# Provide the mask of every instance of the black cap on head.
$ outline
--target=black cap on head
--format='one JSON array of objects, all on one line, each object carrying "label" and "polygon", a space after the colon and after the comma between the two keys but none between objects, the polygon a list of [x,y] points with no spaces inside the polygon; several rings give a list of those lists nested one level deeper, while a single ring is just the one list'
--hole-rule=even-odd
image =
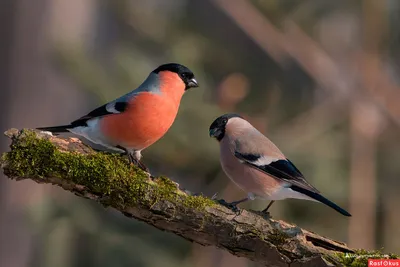
[{"label": "black cap on head", "polygon": [[210,125],[209,132],[210,137],[214,137],[215,138],[219,141],[221,141],[225,134],[225,129],[226,125],[230,119],[235,117],[242,118],[240,115],[232,113],[228,114],[225,114],[221,116],[214,120],[214,122]]},{"label": "black cap on head", "polygon": [[172,72],[177,73],[182,80],[185,84],[186,86],[185,90],[189,89],[190,88],[197,87],[199,86],[197,81],[194,76],[193,72],[188,68],[187,67],[177,63],[169,63],[167,64],[163,64],[153,71],[154,73],[158,73],[161,71],[168,71]]}]

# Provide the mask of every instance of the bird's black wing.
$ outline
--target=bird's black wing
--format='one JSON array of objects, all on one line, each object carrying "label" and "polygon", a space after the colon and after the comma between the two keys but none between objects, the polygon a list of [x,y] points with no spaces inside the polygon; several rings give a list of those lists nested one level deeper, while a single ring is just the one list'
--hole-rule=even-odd
[{"label": "bird's black wing", "polygon": [[275,178],[286,182],[290,185],[287,186],[294,191],[300,193],[320,202],[334,209],[340,213],[345,216],[351,216],[351,214],[331,201],[322,196],[318,190],[307,182],[302,174],[289,159],[282,159],[274,161],[268,164],[262,164],[263,160],[263,155],[248,154],[244,154],[236,151],[235,156],[242,162]]},{"label": "bird's black wing", "polygon": [[317,189],[307,182],[303,175],[289,159],[282,159],[274,161],[268,164],[260,164],[262,155],[246,154],[235,151],[235,155],[238,159],[244,163],[277,179],[284,181],[288,183],[316,193],[320,193]]},{"label": "bird's black wing", "polygon": [[128,103],[126,102],[111,102],[97,108],[90,112],[86,115],[72,122],[71,125],[74,127],[83,126],[87,126],[87,121],[94,118],[113,114],[117,114],[123,112],[127,109]]}]

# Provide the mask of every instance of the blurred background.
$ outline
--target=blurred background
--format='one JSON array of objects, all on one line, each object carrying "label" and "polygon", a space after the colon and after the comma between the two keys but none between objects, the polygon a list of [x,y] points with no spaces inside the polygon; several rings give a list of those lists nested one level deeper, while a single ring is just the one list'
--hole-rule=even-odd
[{"label": "blurred background", "polygon": [[[166,62],[179,62],[193,70],[201,87],[185,93],[177,119],[167,135],[144,152],[144,162],[157,174],[165,174],[181,184],[184,188],[210,196],[217,192],[229,202],[245,196],[223,173],[218,162],[218,144],[208,137],[208,127],[217,116],[227,112],[239,112],[274,141],[324,195],[352,213],[350,220],[321,204],[298,200],[288,200],[275,203],[270,210],[274,218],[289,221],[314,232],[348,243],[351,247],[371,249],[384,247],[384,251],[398,253],[400,249],[399,177],[400,169],[399,139],[400,113],[399,69],[400,65],[400,0],[210,0],[2,0],[0,4],[0,129],[46,126],[67,123],[101,105],[137,87],[153,69]],[[77,197],[54,186],[36,184],[30,181],[16,182],[1,178],[0,186],[0,267],[82,267],[87,266],[186,267],[245,267],[258,265],[213,247],[202,247],[169,233],[162,232],[140,222],[126,218],[115,211]],[[263,209],[268,203],[264,201],[254,201],[241,207]],[[9,141],[2,136],[0,152],[8,150]]]}]

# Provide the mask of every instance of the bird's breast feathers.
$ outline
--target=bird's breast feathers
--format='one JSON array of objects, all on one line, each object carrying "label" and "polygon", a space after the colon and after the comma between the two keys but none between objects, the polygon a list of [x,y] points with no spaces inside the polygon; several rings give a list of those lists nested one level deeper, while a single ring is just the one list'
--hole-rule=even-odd
[{"label": "bird's breast feathers", "polygon": [[118,114],[103,117],[100,122],[100,126],[102,133],[115,142],[122,146],[135,148],[136,149],[142,149],[150,145],[162,137],[171,126],[174,121],[178,111],[179,105],[179,101],[176,101],[161,94],[156,94],[144,92],[135,96],[135,98],[128,102],[128,106],[125,112]]}]

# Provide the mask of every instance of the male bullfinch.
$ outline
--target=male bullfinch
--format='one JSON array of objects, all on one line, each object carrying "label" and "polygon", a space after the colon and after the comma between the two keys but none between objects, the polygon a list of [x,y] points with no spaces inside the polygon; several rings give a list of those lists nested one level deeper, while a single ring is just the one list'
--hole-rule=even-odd
[{"label": "male bullfinch", "polygon": [[70,132],[83,137],[94,143],[116,152],[125,153],[129,156],[129,161],[147,171],[147,167],[140,161],[141,157],[141,151],[154,143],[162,137],[172,125],[177,115],[181,99],[185,91],[193,87],[198,87],[198,83],[195,78],[191,70],[182,65],[174,63],[168,63],[160,66],[151,72],[145,81],[136,89],[124,95],[117,99],[97,108],[80,118],[67,125],[37,128],[37,129],[54,133]]},{"label": "male bullfinch", "polygon": [[351,216],[349,213],[324,197],[320,193],[317,189],[307,182],[302,174],[289,159],[287,159],[279,149],[266,137],[249,123],[237,114],[226,114],[216,119],[211,125],[209,131],[210,136],[215,138],[219,141],[220,147],[220,159],[222,168],[227,175],[234,183],[249,195],[244,199],[230,203],[225,203],[230,207],[237,211],[236,205],[247,200],[252,200],[256,198],[266,199],[272,202],[262,211],[266,213],[274,201],[289,198],[301,199],[317,201],[327,205],[345,216]]}]

